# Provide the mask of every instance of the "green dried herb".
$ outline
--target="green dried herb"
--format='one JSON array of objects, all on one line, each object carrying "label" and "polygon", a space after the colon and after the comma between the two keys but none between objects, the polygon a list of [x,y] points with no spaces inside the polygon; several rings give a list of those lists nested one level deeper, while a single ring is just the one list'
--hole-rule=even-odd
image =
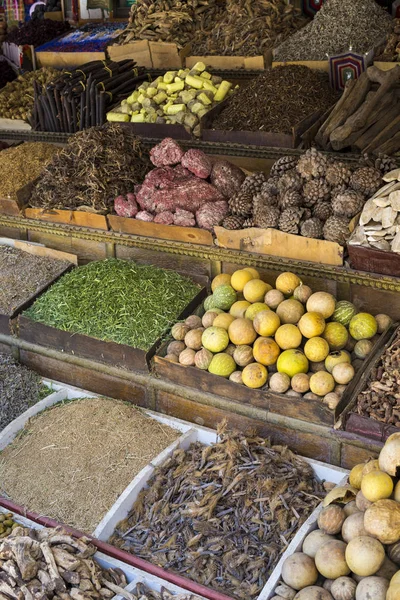
[{"label": "green dried herb", "polygon": [[108,259],[103,261],[96,261],[75,269],[64,276],[33,304],[24,314],[30,318],[61,330],[87,335],[103,340],[124,344],[147,351],[171,327],[185,307],[199,291],[200,287],[189,279],[173,271],[117,259]]}]

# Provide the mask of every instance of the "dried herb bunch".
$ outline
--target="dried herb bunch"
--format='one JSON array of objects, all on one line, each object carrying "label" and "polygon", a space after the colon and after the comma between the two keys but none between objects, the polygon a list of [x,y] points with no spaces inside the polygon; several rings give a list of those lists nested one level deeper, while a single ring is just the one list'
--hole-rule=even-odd
[{"label": "dried herb bunch", "polygon": [[107,124],[77,133],[69,139],[68,145],[60,152],[44,170],[32,194],[31,205],[35,207],[85,210],[90,212],[107,213],[112,209],[114,199],[118,194],[130,192],[133,186],[141,183],[151,167],[147,152],[142,147],[140,140],[131,131],[116,124]]},{"label": "dried herb bunch", "polygon": [[284,550],[297,530],[316,506],[324,494],[322,485],[315,480],[311,467],[284,446],[271,446],[266,439],[226,431],[226,424],[222,423],[218,430],[220,441],[210,446],[194,443],[188,450],[178,449],[155,473],[148,486],[139,496],[127,518],[119,523],[110,541],[114,545],[170,570],[183,574],[193,580],[241,600],[256,598]]},{"label": "dried herb bunch", "polygon": [[300,10],[283,0],[259,0],[253,3],[246,0],[226,0],[225,8],[212,30],[212,35],[205,36],[203,31],[197,32],[194,44],[193,54],[204,55],[240,55],[253,56],[264,54],[276,44],[281,42],[308,22],[301,14]]},{"label": "dried herb bunch", "polygon": [[311,22],[293,35],[275,49],[275,60],[279,61],[294,60],[326,60],[328,55],[333,55],[348,51],[351,46],[358,53],[368,52],[377,44],[393,29],[393,18],[373,0],[327,0]]},{"label": "dried herb bunch", "polygon": [[16,198],[16,194],[19,189],[37,178],[42,172],[45,167],[51,160],[59,150],[58,146],[42,142],[28,142],[3,150],[1,154],[1,162],[2,172],[0,182],[0,193],[3,198]]},{"label": "dried herb bunch", "polygon": [[358,395],[357,402],[357,413],[377,421],[393,426],[400,427],[400,379],[399,375],[400,367],[400,332],[398,329],[396,338],[391,345],[387,348],[378,364],[372,371],[368,380],[367,388]]},{"label": "dried herb bunch", "polygon": [[335,103],[338,97],[337,93],[330,87],[328,75],[323,72],[312,70],[304,66],[289,65],[284,67],[268,68],[265,73],[251,80],[246,86],[242,86],[232,97],[227,105],[211,124],[214,129],[262,131],[272,132],[291,133],[291,128],[318,109],[326,110]]}]

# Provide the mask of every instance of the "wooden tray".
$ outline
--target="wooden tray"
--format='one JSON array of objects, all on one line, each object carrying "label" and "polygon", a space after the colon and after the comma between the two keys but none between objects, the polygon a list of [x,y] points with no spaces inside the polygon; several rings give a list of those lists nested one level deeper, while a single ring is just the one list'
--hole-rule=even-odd
[{"label": "wooden tray", "polygon": [[[72,354],[97,362],[105,363],[112,366],[134,371],[148,372],[151,359],[160,345],[163,336],[147,351],[110,341],[105,341],[89,336],[63,331],[32,320],[24,315],[20,315],[18,321],[19,328],[18,337],[28,342],[52,348],[65,353]],[[202,288],[188,306],[182,311],[177,320],[183,319],[190,315],[198,304],[206,295],[206,289]]]},{"label": "wooden tray", "polygon": [[372,248],[347,244],[350,264],[353,269],[363,271],[392,276],[400,277],[400,254],[380,250]]},{"label": "wooden tray", "polygon": [[214,243],[212,233],[204,229],[191,227],[183,227],[171,225],[165,225],[152,222],[148,222],[137,220],[133,218],[127,218],[114,215],[107,216],[111,231],[117,232],[168,240],[177,241],[208,246],[213,246]]},{"label": "wooden tray", "polygon": [[26,208],[24,212],[27,218],[37,220],[55,223],[61,223],[84,227],[99,229],[104,230],[108,230],[107,217],[104,215],[82,211],[52,209],[30,208]]}]

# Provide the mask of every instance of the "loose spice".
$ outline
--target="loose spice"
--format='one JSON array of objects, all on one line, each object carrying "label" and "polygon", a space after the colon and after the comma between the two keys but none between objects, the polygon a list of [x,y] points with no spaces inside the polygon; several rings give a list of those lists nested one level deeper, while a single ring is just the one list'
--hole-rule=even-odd
[{"label": "loose spice", "polygon": [[66,261],[62,261],[48,257],[44,257],[36,256],[21,250],[4,246],[0,246],[0,313],[8,315],[11,315],[18,306],[30,299],[40,288],[48,283],[58,275],[61,274],[70,263]]},{"label": "loose spice", "polygon": [[34,303],[24,314],[34,320],[62,330],[91,336],[103,340],[129,345],[147,351],[171,327],[185,307],[199,291],[199,285],[173,271],[116,259],[108,259],[101,261],[95,261],[73,270],[65,275]]},{"label": "loose spice", "polygon": [[311,467],[284,446],[271,446],[267,440],[257,437],[246,438],[242,433],[226,433],[223,423],[219,428],[220,441],[210,446],[195,443],[186,451],[180,448],[155,472],[146,489],[141,492],[127,518],[119,523],[110,541],[114,545],[147,560],[240,600],[248,600],[257,596],[293,536],[324,495],[323,486],[315,480]]},{"label": "loose spice", "polygon": [[57,146],[51,144],[40,142],[28,142],[3,150],[1,156],[1,161],[2,171],[0,181],[0,195],[4,198],[10,198],[15,199],[17,191],[23,186],[37,178],[45,167],[59,150]]},{"label": "loose spice", "polygon": [[80,209],[92,212],[109,212],[112,208],[115,197],[131,191],[134,185],[141,184],[151,165],[147,152],[143,148],[139,139],[129,130],[114,123],[92,128],[77,133],[69,139],[68,145],[52,160],[44,170],[32,194],[30,204],[39,208]]},{"label": "loose spice", "polygon": [[274,55],[275,61],[306,60],[327,60],[327,56],[346,52],[351,48],[358,53],[367,53],[389,33],[393,26],[393,20],[386,10],[376,4],[375,0],[327,0],[310,23],[298,31],[276,48]]},{"label": "loose spice", "polygon": [[291,133],[292,127],[299,123],[318,109],[326,110],[336,102],[338,95],[330,88],[328,75],[323,72],[312,70],[304,66],[289,65],[266,70],[263,74],[251,80],[246,86],[242,86],[231,98],[227,105],[211,124],[214,129],[260,131],[272,132]]},{"label": "loose spice", "polygon": [[179,436],[179,432],[158,422],[142,413],[131,404],[104,398],[87,398],[55,406],[30,420],[17,439],[0,454],[0,487],[1,495],[7,494],[13,501],[40,514],[51,516],[59,521],[89,533],[93,531],[102,518],[125,488],[144,467]]}]

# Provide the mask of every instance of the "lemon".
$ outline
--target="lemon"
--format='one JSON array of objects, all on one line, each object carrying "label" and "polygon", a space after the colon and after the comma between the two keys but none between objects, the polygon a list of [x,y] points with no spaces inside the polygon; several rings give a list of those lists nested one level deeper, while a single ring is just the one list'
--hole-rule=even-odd
[{"label": "lemon", "polygon": [[360,463],[355,466],[350,472],[349,477],[349,481],[350,485],[358,489],[361,489],[362,472],[364,468],[365,464],[364,463]]},{"label": "lemon", "polygon": [[253,279],[252,275],[249,271],[242,269],[244,270],[237,270],[232,274],[231,279],[230,285],[237,291],[242,292],[246,284]]},{"label": "lemon", "polygon": [[243,289],[244,299],[252,303],[261,302],[265,301],[264,300],[265,294],[273,288],[268,284],[259,279],[252,279],[246,283]]},{"label": "lemon", "polygon": [[393,482],[391,477],[385,472],[379,470],[375,470],[362,477],[361,486],[361,490],[366,499],[371,502],[375,502],[382,499],[386,499],[390,497],[393,491]]}]

